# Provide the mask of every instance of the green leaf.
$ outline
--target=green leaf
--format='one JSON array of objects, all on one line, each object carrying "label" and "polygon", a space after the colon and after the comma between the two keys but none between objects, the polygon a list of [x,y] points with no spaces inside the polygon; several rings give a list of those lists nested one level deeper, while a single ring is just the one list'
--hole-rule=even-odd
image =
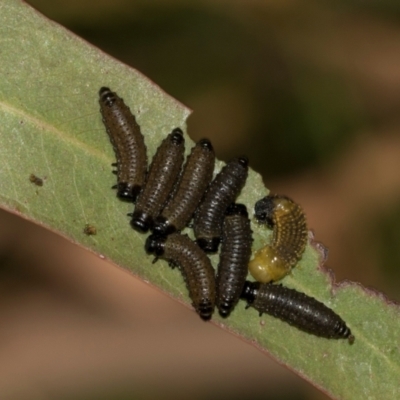
[{"label": "green leaf", "polygon": [[[145,237],[133,231],[129,226],[126,214],[133,210],[131,205],[118,201],[110,187],[115,183],[110,164],[114,161],[113,152],[101,121],[98,102],[98,89],[105,85],[118,92],[136,115],[143,132],[151,156],[161,140],[173,127],[184,127],[190,111],[136,71],[109,57],[40,15],[19,0],[9,0],[0,4],[0,52],[1,58],[0,81],[0,153],[2,162],[0,170],[0,200],[2,208],[43,225],[94,252],[131,271],[135,275],[157,286],[177,299],[190,304],[182,278],[177,270],[171,270],[164,261],[153,265],[143,249]],[[399,307],[391,303],[381,295],[350,282],[335,285],[330,274],[321,267],[323,259],[321,247],[310,241],[303,258],[283,283],[316,298],[335,310],[348,324],[356,338],[352,346],[345,340],[327,340],[303,333],[278,320],[268,316],[259,317],[253,309],[246,311],[241,303],[228,320],[214,319],[216,323],[241,336],[335,398],[355,400],[369,398],[393,399],[400,398],[400,328]],[[252,172],[239,200],[251,209],[256,201],[267,193],[260,176]],[[268,230],[253,224],[255,250],[265,244],[271,234]],[[93,225],[98,232],[93,236],[84,235],[85,224]],[[43,186],[37,186],[29,180],[31,173],[43,179]],[[187,136],[188,151],[193,144]]]}]

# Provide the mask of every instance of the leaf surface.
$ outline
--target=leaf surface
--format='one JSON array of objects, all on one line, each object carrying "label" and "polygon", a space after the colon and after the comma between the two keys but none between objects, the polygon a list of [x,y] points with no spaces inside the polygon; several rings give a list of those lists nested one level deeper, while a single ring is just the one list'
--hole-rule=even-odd
[{"label": "leaf surface", "polygon": [[[132,205],[117,200],[111,187],[116,181],[110,170],[114,155],[102,123],[98,103],[98,91],[101,86],[108,86],[122,97],[136,116],[144,134],[150,158],[164,136],[177,126],[184,128],[190,111],[138,72],[116,61],[45,18],[19,0],[8,0],[0,4],[0,53],[1,57],[0,80],[0,154],[2,162],[0,169],[0,199],[1,207],[44,226],[127,269],[181,301],[190,304],[181,275],[162,261],[153,266],[143,248],[145,237],[131,230],[126,214],[132,211]],[[254,309],[246,310],[241,303],[228,320],[222,320],[215,314],[216,322],[260,348],[334,398],[347,399],[400,399],[400,327],[399,308],[381,295],[350,282],[334,285],[331,274],[323,269],[323,249],[311,241],[300,263],[282,283],[316,298],[335,310],[348,324],[356,338],[354,346],[343,340],[329,340],[311,336],[269,316],[259,317]],[[252,172],[239,200],[252,209],[255,201],[267,194],[260,175]],[[268,230],[253,223],[254,250],[264,245],[271,235]],[[98,232],[94,237],[84,234],[85,224],[93,225]],[[29,180],[31,173],[43,179],[43,186],[37,186]],[[193,142],[186,136],[188,153]],[[214,265],[218,259],[213,255]]]}]

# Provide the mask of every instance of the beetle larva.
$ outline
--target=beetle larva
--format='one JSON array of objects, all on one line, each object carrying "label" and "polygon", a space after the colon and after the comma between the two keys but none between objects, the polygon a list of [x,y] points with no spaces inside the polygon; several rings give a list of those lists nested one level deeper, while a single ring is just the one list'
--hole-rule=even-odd
[{"label": "beetle larva", "polygon": [[134,201],[139,193],[145,181],[147,166],[147,153],[143,135],[141,133],[140,128],[129,108],[117,94],[106,87],[102,87],[99,92],[100,97],[99,102],[104,125],[108,134],[114,150],[116,158],[117,176],[117,184],[113,187],[117,189],[117,196],[121,199],[130,201]]},{"label": "beetle larva", "polygon": [[153,227],[155,218],[159,215],[165,204],[177,181],[182,166],[184,155],[184,139],[182,129],[176,128],[166,137],[158,148],[151,163],[145,184],[137,199],[134,211],[132,215],[131,226],[136,230],[144,233]]},{"label": "beetle larva", "polygon": [[254,257],[249,264],[249,270],[252,276],[258,281],[264,283],[281,279],[290,272],[292,268],[301,258],[307,244],[308,238],[308,232],[305,214],[300,206],[287,197],[278,195],[269,195],[258,201],[255,206],[255,217],[261,223],[267,223],[273,230],[272,242],[257,251]]},{"label": "beetle larva", "polygon": [[178,183],[177,188],[174,194],[170,199],[161,214],[155,221],[154,232],[161,235],[168,234],[181,230],[185,227],[192,217],[204,194],[204,193],[212,179],[215,161],[215,155],[210,140],[203,139],[198,142],[189,155]]},{"label": "beetle larva", "polygon": [[158,257],[168,260],[172,265],[176,265],[181,271],[187,286],[191,300],[196,311],[203,320],[209,320],[213,313],[215,305],[215,275],[210,261],[206,254],[186,235],[182,235],[178,233],[174,233],[168,236],[160,236],[153,234],[148,237],[145,245],[146,251],[150,254],[154,254]]},{"label": "beetle larva", "polygon": [[248,160],[245,156],[234,159],[224,166],[212,182],[207,191],[203,200],[195,214],[194,225],[194,232],[199,246],[205,251],[209,253],[217,252],[220,241],[222,230],[222,225],[226,209],[237,197],[245,184],[248,173]]},{"label": "beetle larva", "polygon": [[217,294],[217,299],[216,304],[220,314],[223,317],[228,317],[238,302],[244,286],[247,274],[247,266],[251,255],[252,233],[246,207],[242,204],[231,204],[227,209],[225,218],[223,223],[221,249],[220,258],[216,280]]},{"label": "beetle larva", "polygon": [[296,327],[301,330],[317,336],[333,339],[347,338],[351,345],[354,341],[354,337],[344,321],[332,310],[317,300],[305,294],[289,288],[269,283],[265,284],[246,281],[241,298],[247,301],[248,306],[257,310],[260,314],[265,313],[273,316]]}]

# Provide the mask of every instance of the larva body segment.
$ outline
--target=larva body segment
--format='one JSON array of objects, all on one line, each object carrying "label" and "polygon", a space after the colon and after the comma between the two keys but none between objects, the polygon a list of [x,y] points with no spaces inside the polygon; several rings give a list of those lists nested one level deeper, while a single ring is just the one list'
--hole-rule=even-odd
[{"label": "larva body segment", "polygon": [[206,254],[186,235],[182,235],[178,233],[174,233],[168,236],[160,236],[153,234],[147,238],[145,248],[148,253],[167,260],[171,263],[179,268],[185,280],[193,306],[203,320],[209,320],[214,312],[216,292],[215,289],[215,275],[210,261]]},{"label": "larva body segment", "polygon": [[333,339],[338,339],[347,338],[350,344],[354,342],[354,337],[344,321],[332,310],[317,300],[293,289],[286,288],[281,285],[267,284],[246,281],[242,295],[242,299],[246,300],[248,305],[256,310],[261,314],[265,313],[280,319],[301,330],[317,336]]},{"label": "larva body segment", "polygon": [[151,163],[145,184],[137,199],[134,211],[132,215],[131,226],[138,231],[144,233],[153,227],[155,218],[159,215],[164,206],[178,179],[182,165],[184,156],[184,141],[183,132],[177,127],[166,137],[158,148]]},{"label": "larva body segment", "polygon": [[255,216],[259,223],[267,223],[273,230],[273,234],[271,243],[258,250],[249,264],[249,270],[252,276],[258,281],[264,283],[280,280],[290,272],[302,256],[308,241],[308,231],[305,214],[299,205],[287,197],[278,195],[269,195],[258,201],[255,206]]},{"label": "larva body segment", "polygon": [[242,204],[233,204],[228,207],[223,224],[221,250],[216,281],[217,293],[217,300],[216,304],[220,314],[223,317],[228,317],[238,302],[244,286],[248,270],[247,266],[251,255],[252,233],[246,207]]},{"label": "larva body segment", "polygon": [[209,187],[202,202],[195,214],[194,225],[194,232],[199,246],[205,251],[209,253],[217,252],[222,232],[222,225],[225,212],[228,206],[233,203],[241,191],[246,181],[248,173],[248,160],[245,156],[234,159],[224,166],[215,178]]},{"label": "larva body segment", "polygon": [[99,92],[100,99],[99,100],[102,119],[111,142],[116,156],[117,178],[117,196],[121,199],[131,201],[135,200],[145,182],[147,167],[147,152],[143,136],[134,116],[131,112],[129,108],[119,96],[108,88],[102,87]]},{"label": "larva body segment", "polygon": [[200,202],[208,186],[212,179],[215,161],[215,154],[210,141],[206,139],[201,139],[193,148],[190,155],[188,157],[175,191],[160,216],[157,217],[154,228],[154,232],[160,235],[168,234],[181,230],[188,224]]}]

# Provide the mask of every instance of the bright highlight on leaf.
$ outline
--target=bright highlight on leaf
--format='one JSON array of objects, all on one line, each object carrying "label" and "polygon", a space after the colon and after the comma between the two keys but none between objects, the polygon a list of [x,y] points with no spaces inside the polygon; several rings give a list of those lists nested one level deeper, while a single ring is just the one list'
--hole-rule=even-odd
[{"label": "bright highlight on leaf", "polygon": [[[9,0],[0,4],[0,49],[2,58],[0,72],[0,154],[2,162],[0,169],[0,201],[3,208],[37,222],[106,257],[175,297],[189,303],[184,283],[180,274],[161,261],[155,269],[143,248],[145,237],[131,229],[126,214],[131,211],[131,205],[117,200],[110,189],[116,178],[109,172],[114,155],[102,123],[98,102],[98,89],[104,86],[111,87],[121,95],[134,113],[145,137],[150,158],[160,142],[176,126],[184,127],[189,111],[138,72],[112,59],[59,26],[47,20],[19,0]],[[324,303],[343,318],[357,339],[352,347],[345,341],[335,341],[311,336],[269,316],[259,317],[255,310],[247,310],[240,304],[223,324],[229,330],[242,336],[335,398],[348,399],[400,399],[400,321],[399,308],[380,295],[349,282],[334,286],[330,275],[321,266],[321,254],[311,242],[297,266],[284,281],[284,285],[305,293]],[[256,201],[267,194],[260,176],[252,171],[238,200],[252,210]],[[264,246],[271,233],[253,222],[254,239],[253,250]],[[30,182],[31,173],[41,178],[46,182],[40,188]],[[86,235],[83,230],[87,223],[96,227],[97,235]],[[186,152],[194,145],[186,136]],[[221,163],[217,163],[216,170],[221,169]],[[218,257],[213,257],[214,268]]]}]

